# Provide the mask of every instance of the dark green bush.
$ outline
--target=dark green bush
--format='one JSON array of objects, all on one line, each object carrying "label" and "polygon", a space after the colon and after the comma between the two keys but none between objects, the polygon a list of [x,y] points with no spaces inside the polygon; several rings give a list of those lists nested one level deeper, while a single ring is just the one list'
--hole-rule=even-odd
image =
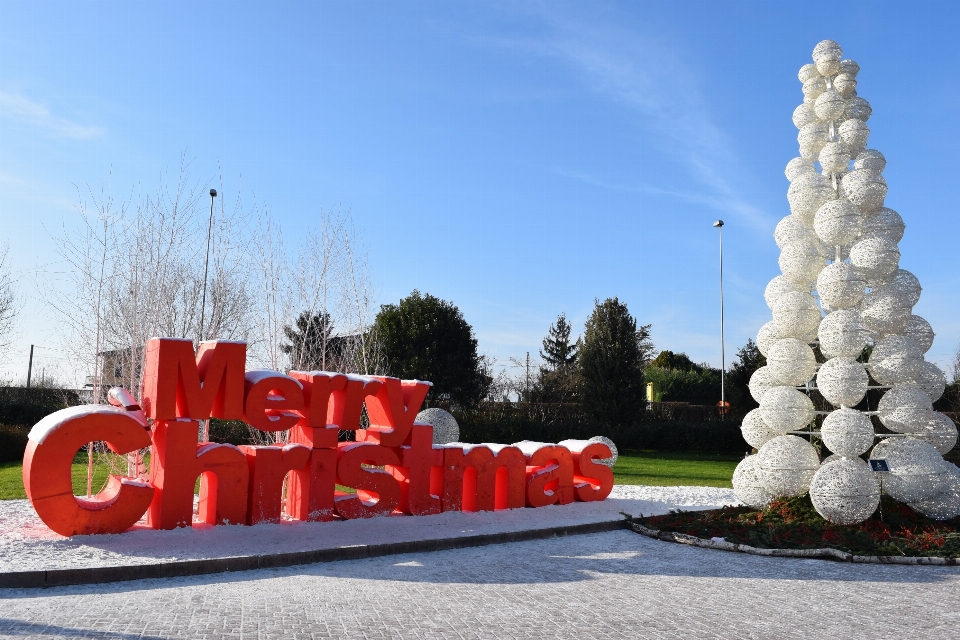
[{"label": "dark green bush", "polygon": [[0,424],[0,462],[18,462],[22,461],[25,449],[27,445],[27,437],[31,427],[27,425],[10,425]]}]

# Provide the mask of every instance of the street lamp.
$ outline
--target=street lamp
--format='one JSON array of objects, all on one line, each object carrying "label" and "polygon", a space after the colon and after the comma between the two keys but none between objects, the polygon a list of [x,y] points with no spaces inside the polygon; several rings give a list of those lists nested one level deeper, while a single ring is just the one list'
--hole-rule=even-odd
[{"label": "street lamp", "polygon": [[723,268],[722,255],[722,228],[724,224],[723,220],[718,220],[711,226],[718,228],[719,236],[720,278],[720,318],[721,340],[721,400],[720,409],[721,417],[725,416],[726,410],[724,377],[725,371],[725,352],[724,329],[724,312],[722,266]]},{"label": "street lamp", "polygon": [[211,188],[209,194],[211,198],[210,213],[208,224],[207,242],[205,264],[200,324],[199,329],[198,344],[203,338],[203,329],[205,317],[205,303],[207,284],[209,256],[212,226],[213,206],[215,197],[217,196],[217,191]]}]

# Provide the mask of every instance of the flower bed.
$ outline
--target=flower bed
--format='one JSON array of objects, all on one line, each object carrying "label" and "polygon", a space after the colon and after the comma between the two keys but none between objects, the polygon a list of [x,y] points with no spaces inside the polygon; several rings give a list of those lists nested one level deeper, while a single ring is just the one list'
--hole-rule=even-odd
[{"label": "flower bed", "polygon": [[960,557],[960,518],[944,521],[932,520],[915,512],[907,506],[884,496],[880,508],[872,517],[859,525],[843,526],[829,524],[815,511],[808,496],[775,501],[762,510],[745,507],[726,507],[714,510],[693,512],[675,511],[665,515],[635,518],[634,522],[650,528],[693,536],[704,539],[723,538],[726,542],[764,549],[812,549],[831,548],[855,555],[865,556]]}]

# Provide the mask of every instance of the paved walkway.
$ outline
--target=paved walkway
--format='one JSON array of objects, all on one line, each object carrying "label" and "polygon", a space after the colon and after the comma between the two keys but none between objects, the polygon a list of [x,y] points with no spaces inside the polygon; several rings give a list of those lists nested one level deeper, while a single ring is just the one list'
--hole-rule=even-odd
[{"label": "paved walkway", "polygon": [[960,637],[960,568],[852,565],[816,560],[774,559],[701,549],[657,541],[624,531],[433,553],[414,554],[243,573],[53,589],[0,591],[0,636],[7,638],[94,638],[114,640],[142,638],[577,638],[822,638],[830,637],[938,639]]}]

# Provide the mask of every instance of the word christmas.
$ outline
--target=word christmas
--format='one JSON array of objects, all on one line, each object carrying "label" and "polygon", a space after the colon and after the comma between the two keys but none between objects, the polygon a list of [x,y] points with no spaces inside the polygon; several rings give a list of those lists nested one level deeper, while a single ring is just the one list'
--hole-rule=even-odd
[{"label": "word christmas", "polygon": [[[448,511],[484,511],[605,500],[613,486],[612,470],[596,461],[612,456],[609,446],[600,442],[567,440],[559,445],[542,443],[433,445],[432,427],[413,422],[432,383],[321,372],[245,371],[246,343],[221,341],[203,342],[195,355],[190,340],[154,338],[147,343],[142,390],[142,412],[99,404],[65,409],[45,417],[32,428],[22,467],[25,490],[40,519],[60,535],[125,532],[145,514],[147,526],[163,530],[192,525],[195,481],[200,478],[198,518],[208,524],[279,522],[282,509],[290,519],[315,521],[376,517],[396,512],[421,516]],[[150,447],[150,482],[111,475],[105,488],[90,499],[73,496],[70,465],[81,446],[103,440],[114,453],[123,454]],[[287,445],[241,446],[197,441],[198,421],[213,418],[241,420],[263,431],[290,431]],[[338,430],[356,431],[356,442],[338,442]],[[359,421],[365,404],[370,427],[361,430]],[[337,484],[355,489],[356,494],[336,491]],[[283,485],[289,476],[284,508]]]}]

